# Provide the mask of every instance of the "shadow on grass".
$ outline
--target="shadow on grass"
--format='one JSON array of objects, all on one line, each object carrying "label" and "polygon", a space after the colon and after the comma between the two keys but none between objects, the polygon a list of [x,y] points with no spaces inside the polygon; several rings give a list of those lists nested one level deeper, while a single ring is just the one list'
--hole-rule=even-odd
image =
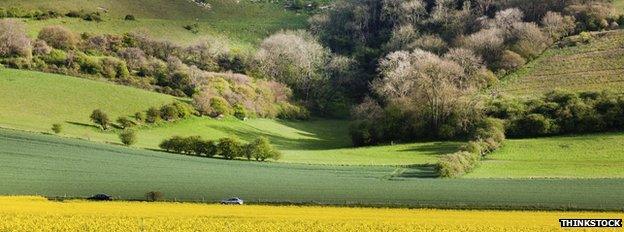
[{"label": "shadow on grass", "polygon": [[433,143],[421,145],[414,145],[406,149],[401,150],[399,151],[406,152],[415,152],[433,154],[438,155],[452,153],[457,151],[462,143],[460,142],[435,142]]},{"label": "shadow on grass", "polygon": [[415,165],[411,165],[405,166],[396,170],[392,175],[390,179],[393,180],[418,179],[427,178],[438,178],[439,176],[436,170],[436,166],[433,164],[419,164]]},{"label": "shadow on grass", "polygon": [[273,144],[280,149],[289,150],[297,150],[301,149],[310,150],[322,150],[342,148],[346,148],[350,147],[350,141],[346,135],[346,129],[332,124],[338,122],[312,121],[287,121],[279,120],[277,122],[285,126],[298,130],[300,135],[308,138],[288,138],[277,134],[263,131],[252,126],[245,128],[234,128],[227,126],[209,126],[212,128],[237,137],[247,141],[253,140],[259,137],[266,137]]}]

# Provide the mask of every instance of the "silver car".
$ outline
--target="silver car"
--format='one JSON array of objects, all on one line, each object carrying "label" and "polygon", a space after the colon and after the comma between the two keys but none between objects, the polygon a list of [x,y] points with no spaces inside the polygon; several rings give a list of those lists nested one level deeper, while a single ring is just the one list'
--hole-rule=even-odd
[{"label": "silver car", "polygon": [[221,204],[236,205],[243,205],[244,203],[245,202],[241,199],[237,197],[233,197],[235,198],[231,198],[224,200],[221,201]]}]

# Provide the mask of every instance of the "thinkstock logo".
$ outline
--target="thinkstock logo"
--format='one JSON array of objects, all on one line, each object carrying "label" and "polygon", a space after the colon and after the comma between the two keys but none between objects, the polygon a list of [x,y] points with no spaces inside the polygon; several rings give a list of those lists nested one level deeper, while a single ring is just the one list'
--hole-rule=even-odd
[{"label": "thinkstock logo", "polygon": [[622,219],[559,219],[559,220],[561,227],[622,227]]}]

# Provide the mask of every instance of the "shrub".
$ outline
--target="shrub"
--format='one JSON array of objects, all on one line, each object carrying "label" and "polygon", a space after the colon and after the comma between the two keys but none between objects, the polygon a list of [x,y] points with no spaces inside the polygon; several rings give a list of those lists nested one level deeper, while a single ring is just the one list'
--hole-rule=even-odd
[{"label": "shrub", "polygon": [[161,118],[167,121],[173,121],[178,119],[179,117],[178,109],[175,106],[171,105],[165,105],[160,108],[160,112]]},{"label": "shrub", "polygon": [[70,10],[69,12],[64,15],[71,18],[81,18],[83,13],[79,11],[74,10]]},{"label": "shrub", "polygon": [[61,133],[63,128],[61,124],[57,123],[56,123],[54,124],[53,124],[51,128],[53,132],[57,134]]},{"label": "shrub", "polygon": [[197,114],[197,112],[192,105],[182,102],[175,102],[170,104],[176,108],[178,114],[178,118],[182,118],[180,119],[186,118],[194,114]]},{"label": "shrub", "polygon": [[515,119],[510,122],[510,133],[514,136],[540,136],[549,134],[555,132],[556,126],[552,119],[548,118],[543,115],[539,114],[528,114],[528,115]]},{"label": "shrub", "polygon": [[217,146],[214,141],[206,140],[198,140],[194,145],[194,150],[195,154],[199,155],[203,155],[208,157],[212,157],[216,155],[217,155]]},{"label": "shrub", "polygon": [[56,49],[52,49],[47,55],[43,56],[43,59],[46,63],[51,64],[62,66],[66,65],[68,59],[67,54],[67,53],[62,50]]},{"label": "shrub", "polygon": [[89,21],[94,21],[99,22],[103,21],[101,14],[98,12],[90,12],[92,13],[87,13],[83,14],[81,18],[84,20]]},{"label": "shrub", "polygon": [[183,28],[195,34],[197,34],[199,31],[199,25],[196,23],[192,24],[191,24],[183,26]]},{"label": "shrub", "polygon": [[123,20],[132,21],[136,20],[135,16],[131,14],[127,15],[123,18],[125,19]]},{"label": "shrub", "polygon": [[442,177],[457,177],[467,173],[473,170],[478,164],[481,155],[479,154],[462,151],[459,152],[443,156],[437,164],[436,167],[437,173]]},{"label": "shrub", "polygon": [[52,47],[48,46],[46,42],[42,40],[36,40],[33,45],[33,53],[40,56],[47,55],[52,51]]},{"label": "shrub", "polygon": [[99,109],[95,109],[90,116],[90,118],[94,123],[98,125],[104,130],[108,129],[110,122],[108,115],[101,110]]},{"label": "shrub", "polygon": [[216,117],[222,115],[230,115],[232,114],[232,110],[229,104],[224,98],[220,97],[214,97],[210,99],[210,106],[212,111],[210,113],[211,116]]},{"label": "shrub", "polygon": [[123,116],[121,116],[116,120],[119,125],[124,129],[129,128],[135,125],[135,124],[132,120],[127,117]]},{"label": "shrub", "polygon": [[277,117],[281,119],[292,120],[306,120],[310,118],[310,113],[306,108],[298,106],[288,103],[281,103],[278,107],[278,113]]},{"label": "shrub", "polygon": [[243,108],[240,104],[236,104],[233,108],[234,112],[234,116],[239,119],[241,120],[245,120],[247,117],[247,112],[244,107]]},{"label": "shrub", "polygon": [[68,50],[76,48],[77,44],[78,44],[79,40],[72,32],[65,28],[61,26],[46,26],[39,32],[38,39],[45,41],[49,45],[55,48],[64,50]]},{"label": "shrub", "polygon": [[523,57],[513,51],[507,50],[502,53],[502,55],[498,63],[498,68],[507,71],[511,71],[515,70],[520,67],[526,63],[526,61]]},{"label": "shrub", "polygon": [[0,22],[0,57],[8,57],[15,56],[30,57],[31,53],[31,44],[30,40],[26,34],[24,25],[17,21],[10,19],[2,19]]},{"label": "shrub", "polygon": [[268,139],[263,137],[261,137],[246,145],[244,155],[248,160],[254,159],[257,161],[264,161],[269,158],[277,160],[281,157],[278,150],[274,149],[271,145]]},{"label": "shrub", "polygon": [[159,145],[160,148],[168,152],[173,152],[180,153],[184,150],[183,146],[184,142],[184,138],[183,138],[179,136],[173,136],[173,137],[163,140]]},{"label": "shrub", "polygon": [[242,156],[243,148],[240,142],[237,140],[233,138],[221,138],[223,139],[219,139],[217,147],[218,153],[220,155],[227,159],[234,159]]},{"label": "shrub", "polygon": [[135,120],[140,123],[144,122],[146,119],[145,113],[143,112],[136,112],[134,115]]},{"label": "shrub", "polygon": [[135,131],[133,130],[123,130],[119,135],[119,137],[121,141],[124,145],[129,146],[135,144],[137,140],[137,136]]},{"label": "shrub", "polygon": [[75,62],[79,67],[81,72],[88,74],[97,74],[102,72],[102,67],[100,62],[98,58],[86,55],[87,54],[81,53],[74,53],[75,58]]},{"label": "shrub", "polygon": [[156,201],[160,201],[164,198],[164,194],[162,192],[156,191],[150,191],[145,194],[146,200],[149,201],[153,202]]},{"label": "shrub", "polygon": [[100,60],[101,66],[101,74],[105,77],[109,79],[124,78],[129,76],[129,72],[125,62],[117,58],[111,57],[105,57]]},{"label": "shrub", "polygon": [[161,121],[161,115],[159,109],[155,107],[152,107],[148,109],[146,113],[146,122],[151,123],[157,123]]}]

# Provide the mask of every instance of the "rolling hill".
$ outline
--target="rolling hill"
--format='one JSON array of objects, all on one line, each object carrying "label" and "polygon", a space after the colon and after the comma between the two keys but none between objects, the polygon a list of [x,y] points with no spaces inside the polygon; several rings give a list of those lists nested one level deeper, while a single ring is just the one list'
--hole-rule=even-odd
[{"label": "rolling hill", "polygon": [[[283,29],[295,29],[305,27],[307,16],[286,10],[278,4],[263,2],[253,2],[249,0],[211,0],[207,1],[210,7],[202,7],[188,0],[105,0],[83,1],[78,0],[34,1],[9,0],[0,2],[0,6],[5,8],[18,7],[25,9],[51,9],[66,12],[72,10],[90,12],[100,11],[105,13],[103,22],[91,22],[73,18],[61,18],[46,20],[24,20],[28,25],[29,34],[34,37],[42,27],[49,25],[61,25],[80,33],[85,32],[100,34],[104,33],[113,34],[120,34],[128,32],[141,32],[157,38],[170,40],[175,42],[188,44],[207,36],[222,38],[230,42],[235,49],[251,49],[264,38],[276,31]],[[191,25],[197,23],[199,32],[193,33],[183,28],[186,25]],[[125,15],[133,15],[137,18],[136,22],[124,20]]]},{"label": "rolling hill", "polygon": [[624,206],[624,179],[424,179],[395,177],[397,168],[385,166],[344,166],[265,163],[210,159],[143,150],[37,134],[0,129],[0,184],[0,195],[32,195],[80,197],[105,192],[121,199],[142,199],[147,191],[162,191],[167,199],[175,199],[181,201],[217,201],[225,197],[240,196],[248,202],[299,203],[367,205],[457,208],[540,209],[576,209],[621,210]]},{"label": "rolling hill", "polygon": [[542,55],[519,70],[504,78],[500,86],[495,91],[517,96],[529,96],[543,93],[557,89],[576,91],[599,91],[603,90],[624,91],[624,30],[611,31],[592,33],[594,38],[588,43],[560,48],[556,46],[547,50]]},{"label": "rolling hill", "polygon": [[[235,118],[215,119],[204,117],[193,117],[182,121],[152,126],[137,127],[138,139],[136,146],[141,148],[156,149],[161,141],[175,135],[185,136],[198,135],[209,140],[232,136],[248,141],[264,135],[285,154],[280,162],[326,164],[375,165],[401,165],[435,163],[439,155],[455,151],[460,142],[435,142],[413,143],[394,146],[385,146],[362,148],[352,148],[348,132],[348,122],[339,120],[328,120],[290,121],[263,119],[251,119],[242,121]],[[0,114],[0,127],[50,133],[52,124],[60,122],[63,126],[62,136],[119,144],[117,130],[103,131],[90,122],[89,116],[94,109],[103,109],[113,121],[119,116],[130,116],[139,111],[144,111],[151,106],[159,106],[179,99],[166,95],[100,81],[89,80],[60,75],[9,69],[1,69],[0,77],[0,106],[3,110]]]}]

